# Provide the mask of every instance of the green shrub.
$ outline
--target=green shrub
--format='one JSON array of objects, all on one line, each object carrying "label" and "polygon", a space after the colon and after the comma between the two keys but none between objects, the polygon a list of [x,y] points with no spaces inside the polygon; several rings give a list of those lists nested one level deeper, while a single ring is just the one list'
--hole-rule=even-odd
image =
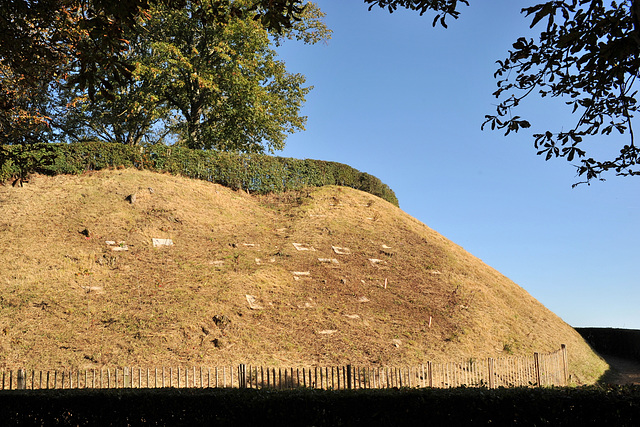
[{"label": "green shrub", "polygon": [[10,390],[0,391],[0,420],[2,425],[209,425],[216,426],[277,425],[349,426],[354,425],[433,426],[480,425],[513,426],[623,426],[634,427],[640,425],[640,388],[636,386],[614,387],[604,388],[511,388],[492,389],[480,388],[348,390],[333,391],[300,389],[296,390],[212,389],[102,389]]},{"label": "green shrub", "polygon": [[71,144],[44,144],[4,146],[0,148],[0,182],[34,173],[53,175],[62,174],[78,174],[86,171],[117,167],[131,167],[169,173],[217,183],[232,188],[262,194],[326,185],[341,185],[371,193],[398,206],[398,201],[393,191],[377,178],[340,163],[306,159],[304,160],[269,156],[261,154],[242,154],[209,150],[194,150],[173,146],[157,145],[145,147],[133,147],[117,144],[97,142],[83,142]]}]

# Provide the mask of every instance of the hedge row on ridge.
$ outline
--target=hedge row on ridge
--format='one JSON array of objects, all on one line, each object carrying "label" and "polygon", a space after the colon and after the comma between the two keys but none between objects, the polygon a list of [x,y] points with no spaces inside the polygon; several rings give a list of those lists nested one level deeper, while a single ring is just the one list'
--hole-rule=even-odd
[{"label": "hedge row on ridge", "polygon": [[31,173],[39,173],[51,175],[64,174],[79,174],[86,171],[117,167],[130,167],[174,174],[217,183],[232,188],[261,194],[328,185],[346,186],[370,193],[398,206],[398,201],[393,191],[377,178],[341,163],[307,159],[306,160],[270,156],[262,154],[242,154],[209,150],[195,150],[173,146],[157,145],[145,147],[134,147],[118,144],[98,142],[85,142],[70,144],[44,144],[4,146],[0,150],[0,183],[15,177],[23,177]]}]

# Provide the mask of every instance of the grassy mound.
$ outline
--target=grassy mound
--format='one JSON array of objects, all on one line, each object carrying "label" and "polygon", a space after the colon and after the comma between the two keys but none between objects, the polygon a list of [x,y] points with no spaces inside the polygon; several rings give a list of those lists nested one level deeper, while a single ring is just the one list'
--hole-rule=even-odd
[{"label": "grassy mound", "polygon": [[[592,383],[607,367],[574,330],[510,280],[393,205],[370,194],[348,188],[332,186],[260,197],[202,181],[138,170],[105,170],[77,176],[35,176],[22,188],[0,187],[0,355],[0,367],[49,369],[112,366],[185,366],[247,363],[274,366],[305,366],[353,363],[393,365],[546,352],[567,344],[573,382]],[[172,246],[153,247],[153,239],[171,239]]]}]

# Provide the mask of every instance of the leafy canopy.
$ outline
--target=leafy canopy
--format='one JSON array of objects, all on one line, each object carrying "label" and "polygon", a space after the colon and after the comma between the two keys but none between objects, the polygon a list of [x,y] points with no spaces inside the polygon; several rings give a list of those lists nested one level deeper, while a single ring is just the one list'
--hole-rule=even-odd
[{"label": "leafy canopy", "polygon": [[[152,75],[149,79],[154,81],[155,90],[179,119],[172,130],[188,148],[215,149],[250,152],[262,152],[265,144],[270,151],[284,148],[284,142],[287,134],[303,129],[306,118],[298,116],[309,88],[304,86],[305,79],[303,75],[287,73],[284,62],[278,60],[276,52],[271,48],[274,42],[258,20],[234,16],[223,24],[211,25],[206,21],[212,1],[204,0],[199,2],[189,2],[182,10],[155,9],[148,30],[148,52],[139,59]],[[301,16],[302,32],[295,25],[283,32],[282,37],[299,37],[313,42],[329,37],[329,32],[320,19],[325,16],[310,2]],[[316,12],[312,17],[308,11]]]},{"label": "leafy canopy", "polygon": [[[32,78],[41,71],[56,69],[56,75],[40,75],[43,87],[38,97],[14,96],[14,100],[35,99],[39,101],[38,110],[29,105],[24,108],[26,117],[38,117],[40,126],[32,132],[32,139],[3,137],[3,143],[35,142],[53,137],[66,142],[96,139],[132,145],[156,143],[171,134],[173,140],[191,148],[211,148],[249,152],[282,149],[287,134],[303,129],[306,118],[299,115],[308,88],[302,75],[288,73],[284,63],[278,60],[272,46],[288,38],[313,43],[330,38],[330,32],[323,23],[324,14],[312,3],[297,5],[291,2],[267,2],[263,8],[261,2],[252,0],[150,1],[144,11],[128,20],[123,17],[119,44],[115,70],[96,56],[93,60],[74,59],[70,50],[54,67],[52,62],[31,72]],[[8,120],[10,128],[17,129],[16,120]],[[79,43],[91,34],[79,34]],[[286,4],[292,7],[282,10],[276,8]],[[83,21],[75,14],[75,24]],[[20,70],[27,72],[26,63]]]},{"label": "leafy canopy", "polygon": [[[534,134],[534,145],[546,159],[563,157],[570,161],[578,159],[577,172],[588,182],[592,179],[601,179],[604,172],[612,171],[619,175],[638,175],[639,150],[634,141],[633,120],[637,108],[636,91],[640,57],[640,0],[605,1],[601,0],[549,0],[521,9],[531,20],[531,27],[541,28],[537,39],[519,38],[504,60],[498,61],[496,98],[500,99],[495,114],[487,114],[485,124],[494,129],[504,129],[506,134],[532,126],[528,121],[514,114],[514,110],[531,94],[564,99],[578,119],[573,127],[557,132],[546,130]],[[33,2],[26,0],[0,2],[0,136],[3,141],[33,141],[49,119],[42,111],[43,94],[61,77],[63,66],[74,62],[80,69],[73,81],[81,88],[87,88],[91,99],[99,89],[109,96],[111,87],[133,73],[133,66],[122,57],[130,46],[124,30],[135,29],[148,17],[150,8],[158,5],[178,11],[185,6],[186,0],[122,0],[118,2],[107,0],[44,0]],[[213,22],[227,22],[230,17],[254,12],[257,20],[266,28],[282,33],[299,21],[304,9],[302,0],[251,0],[249,7],[239,8],[230,0],[216,0],[208,17]],[[434,25],[447,26],[446,18],[458,18],[462,5],[468,5],[468,0],[363,0],[370,7],[379,6],[392,12],[400,7],[424,13],[435,12]],[[628,141],[612,159],[596,159],[589,156],[584,144],[585,136],[601,142],[597,135],[628,134]]]},{"label": "leafy canopy", "polygon": [[[287,134],[303,129],[306,119],[299,114],[309,88],[304,86],[305,76],[288,73],[284,63],[278,60],[272,44],[292,37],[311,44],[327,38],[331,35],[322,20],[324,14],[312,3],[307,4],[298,21],[273,38],[251,12],[232,16],[224,22],[212,22],[208,17],[215,9],[215,1],[203,0],[197,2],[187,1],[182,9],[174,9],[164,6],[152,6],[142,31],[129,35],[130,48],[124,59],[135,67],[130,79],[110,92],[110,98],[97,93],[93,102],[88,102],[87,93],[74,86],[63,93],[54,127],[58,127],[63,140],[97,139],[133,145],[158,142],[168,135],[179,144],[192,148],[250,152],[282,149]],[[250,2],[237,0],[233,4],[237,7]]]},{"label": "leafy canopy", "polygon": [[[94,101],[97,93],[109,99],[114,97],[114,89],[130,80],[136,67],[128,59],[132,34],[140,33],[153,7],[164,7],[178,11],[186,6],[187,0],[9,0],[0,2],[0,140],[2,144],[41,142],[46,135],[43,131],[49,128],[52,119],[46,112],[44,106],[49,100],[47,95],[52,88],[58,88],[61,82],[74,85],[80,90],[86,90],[90,100]],[[205,19],[210,24],[226,23],[232,18],[250,17],[269,30],[280,33],[290,28],[299,20],[304,9],[303,0],[249,0],[240,4],[232,0],[214,0]]]}]

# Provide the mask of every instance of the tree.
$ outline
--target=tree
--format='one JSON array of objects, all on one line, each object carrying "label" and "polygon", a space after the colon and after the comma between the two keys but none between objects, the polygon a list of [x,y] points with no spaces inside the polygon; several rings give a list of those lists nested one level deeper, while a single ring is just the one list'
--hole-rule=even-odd
[{"label": "tree", "polygon": [[[156,71],[157,93],[162,94],[166,102],[182,118],[174,128],[183,144],[191,148],[210,148],[248,152],[262,152],[266,148],[271,151],[283,148],[286,134],[303,129],[306,118],[298,116],[309,88],[303,87],[305,80],[303,75],[287,73],[284,62],[278,61],[268,32],[255,19],[233,18],[222,24],[210,25],[205,17],[210,13],[211,1],[204,0],[197,3],[187,2],[186,7],[180,10],[157,9],[153,14],[149,28],[150,54],[142,62]],[[301,17],[304,28],[299,32],[294,25],[282,36],[303,38],[309,33],[319,35],[317,40],[327,38],[329,33],[321,20],[323,14],[309,15],[305,12]],[[315,5],[307,3],[306,11],[319,11]],[[243,1],[234,1],[238,6]]]},{"label": "tree", "polygon": [[[180,11],[185,5],[187,0],[8,0],[0,2],[0,144],[42,141],[43,130],[49,126],[51,118],[44,114],[40,107],[47,99],[50,87],[61,81],[76,85],[80,90],[86,89],[90,100],[94,100],[97,93],[107,98],[113,97],[113,88],[129,82],[135,68],[125,57],[130,48],[128,36],[140,31],[152,7],[161,6]],[[278,32],[292,27],[303,10],[302,0],[251,0],[250,4],[237,7],[232,0],[215,0],[206,18],[212,23],[225,23],[231,18],[251,14],[263,27]],[[72,77],[65,74],[70,69],[76,71]]]},{"label": "tree", "polygon": [[[603,1],[599,0],[550,0],[522,9],[525,15],[531,18],[531,27],[542,26],[538,40],[518,38],[506,59],[498,62],[498,90],[494,93],[500,100],[496,113],[487,115],[485,124],[494,129],[506,129],[507,134],[530,126],[530,122],[512,113],[526,97],[536,93],[543,97],[564,97],[578,118],[576,125],[567,131],[534,133],[534,145],[545,158],[563,157],[570,161],[581,159],[576,171],[588,181],[600,178],[604,172],[613,171],[619,175],[638,175],[639,150],[635,143],[632,123],[637,106],[636,92],[640,53],[640,0]],[[0,97],[0,138],[4,141],[32,140],[47,119],[38,109],[40,102],[31,93],[40,94],[55,80],[61,64],[75,62],[81,65],[75,83],[88,89],[90,95],[101,89],[108,96],[111,88],[132,73],[131,65],[121,58],[128,49],[125,28],[137,29],[147,16],[151,6],[160,4],[179,11],[186,0],[89,0],[9,0],[0,4]],[[283,32],[298,22],[304,9],[302,0],[253,0],[248,8],[235,8],[230,0],[216,0],[214,13],[208,15],[213,22],[225,22],[231,17],[252,11],[264,27]],[[424,13],[435,12],[433,25],[447,26],[446,19],[458,17],[467,0],[363,0],[371,8],[377,5],[392,12],[400,7]],[[583,142],[585,138],[615,132],[628,134],[629,140],[612,159],[595,159],[588,156]],[[26,123],[15,136],[15,123]],[[104,77],[96,78],[98,69],[104,70]]]},{"label": "tree", "polygon": [[[295,38],[311,44],[326,39],[331,34],[322,21],[324,14],[312,3],[308,3],[298,22],[273,38],[251,14],[243,14],[221,23],[212,22],[207,17],[212,11],[214,2],[207,0],[197,2],[188,1],[180,11],[165,7],[152,7],[142,33],[129,36],[131,46],[125,60],[135,67],[130,80],[111,91],[109,99],[98,93],[90,103],[86,93],[73,85],[63,91],[54,123],[62,137],[69,140],[98,139],[135,145],[143,142],[155,142],[168,133],[176,135],[179,143],[188,147],[253,152],[282,149],[287,134],[303,128],[306,118],[298,115],[308,89],[303,75],[288,73],[271,46],[285,38]],[[234,5],[239,7],[242,1],[235,0]]]},{"label": "tree", "polygon": [[[506,59],[497,62],[499,67],[495,74],[498,88],[494,94],[500,101],[494,114],[488,114],[482,127],[489,125],[491,129],[505,129],[505,135],[532,126],[528,121],[513,113],[526,97],[536,93],[543,97],[563,98],[578,118],[574,126],[565,131],[555,132],[548,130],[534,134],[534,146],[546,160],[561,157],[571,162],[580,158],[580,164],[576,166],[578,174],[588,182],[593,179],[602,179],[603,172],[612,171],[621,176],[640,175],[639,161],[640,151],[634,140],[633,119],[637,109],[637,91],[640,66],[640,0],[626,0],[606,2],[602,0],[552,0],[521,9],[523,14],[531,18],[531,28],[542,25],[538,40],[522,37],[515,42]],[[424,13],[429,10],[437,13],[433,26],[439,22],[446,27],[445,17],[458,18],[460,4],[469,4],[464,0],[364,0],[370,4],[388,8],[391,12],[399,6]],[[589,156],[584,144],[585,138],[615,133],[628,134],[628,141],[614,158],[597,160]]]},{"label": "tree", "polygon": [[157,85],[148,69],[142,66],[136,57],[141,55],[142,47],[138,41],[131,40],[132,47],[124,59],[135,66],[130,78],[124,83],[113,88],[108,95],[101,93],[94,94],[92,101],[87,92],[72,84],[61,84],[51,95],[51,105],[49,109],[51,120],[51,138],[66,142],[74,142],[86,140],[98,140],[129,145],[153,144],[162,142],[169,132],[164,124],[170,123],[173,117],[172,112],[157,92]]},{"label": "tree", "polygon": [[[496,115],[487,115],[487,121],[493,128],[506,129],[506,133],[530,126],[527,121],[513,115],[512,111],[530,93],[537,91],[541,97],[550,96],[568,99],[566,103],[579,118],[576,124],[567,131],[553,132],[549,130],[534,135],[534,145],[545,158],[564,157],[569,161],[579,158],[578,174],[589,180],[600,177],[603,172],[614,170],[617,175],[640,175],[638,165],[640,150],[635,144],[632,120],[638,107],[636,103],[637,84],[640,68],[640,24],[637,13],[640,3],[636,0],[605,6],[602,1],[573,0],[572,2],[550,2],[523,9],[527,16],[533,16],[532,25],[547,21],[538,42],[519,37],[505,61],[498,61],[497,77],[508,76],[503,80],[499,80],[495,96],[501,99]],[[609,135],[614,131],[629,134],[629,143],[624,145],[614,159],[599,160],[589,157],[581,144],[586,136]]]}]

